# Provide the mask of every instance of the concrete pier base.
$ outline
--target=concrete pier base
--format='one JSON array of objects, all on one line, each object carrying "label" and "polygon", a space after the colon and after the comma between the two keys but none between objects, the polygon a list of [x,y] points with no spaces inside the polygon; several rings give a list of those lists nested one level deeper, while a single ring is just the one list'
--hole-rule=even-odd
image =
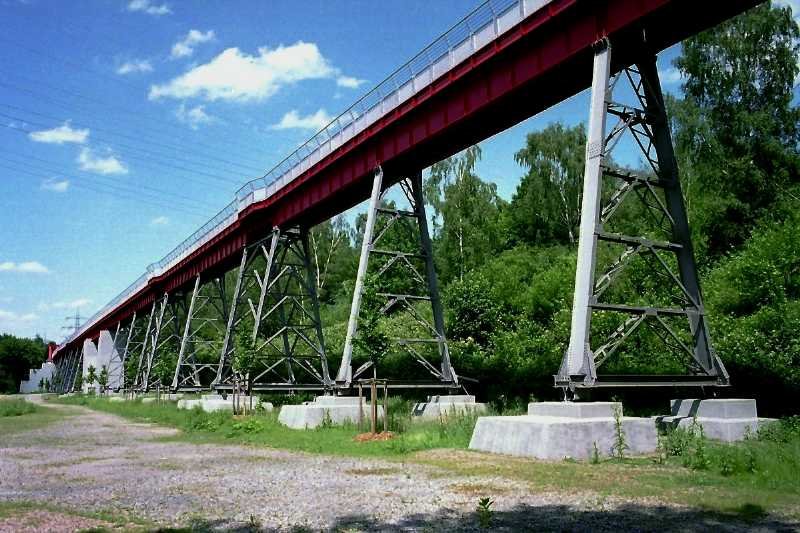
[{"label": "concrete pier base", "polygon": [[470,395],[437,395],[433,396],[429,396],[426,402],[416,403],[411,414],[422,419],[435,419],[457,414],[472,413],[482,414],[487,411],[486,404],[482,403],[477,403],[474,396]]},{"label": "concrete pier base", "polygon": [[677,399],[671,401],[671,414],[667,416],[657,417],[657,422],[662,430],[667,430],[671,428],[691,428],[695,419],[702,428],[705,435],[709,438],[727,442],[733,442],[742,440],[749,434],[755,435],[760,425],[772,421],[768,419],[759,419],[757,415],[756,403],[755,399]]},{"label": "concrete pier base", "polygon": [[[562,402],[529,403],[528,415],[479,417],[470,444],[470,449],[495,453],[554,460],[567,458],[590,459],[596,446],[600,456],[611,456],[617,435],[614,414],[616,408],[622,414],[622,405],[617,402],[598,402],[584,403]],[[655,421],[649,418],[621,417],[622,428],[627,446],[625,453],[629,455],[653,454],[657,446],[657,431]]]},{"label": "concrete pier base", "polygon": [[[283,424],[294,429],[311,429],[320,426],[327,419],[333,424],[358,423],[359,397],[318,396],[315,400],[298,405],[285,405],[281,408],[278,420]],[[369,404],[363,400],[362,411],[364,421],[368,423],[371,417]],[[383,418],[383,407],[378,405],[378,417]]]},{"label": "concrete pier base", "polygon": [[[185,397],[177,401],[177,407],[180,409],[192,409],[199,406],[204,412],[227,411],[233,411],[233,396],[228,394],[227,399],[217,394],[203,394],[202,396],[193,398]],[[248,411],[252,411],[258,407],[258,399],[250,396],[241,396],[239,399],[240,408]],[[261,408],[267,411],[272,411],[273,407],[271,403],[267,402],[261,402]]]}]

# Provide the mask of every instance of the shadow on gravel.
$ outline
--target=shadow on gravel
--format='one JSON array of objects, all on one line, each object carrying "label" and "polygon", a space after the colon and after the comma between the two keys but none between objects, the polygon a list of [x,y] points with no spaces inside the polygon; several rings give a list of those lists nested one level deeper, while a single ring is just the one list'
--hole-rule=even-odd
[{"label": "shadow on gravel", "polygon": [[[607,511],[599,510],[575,510],[567,506],[527,506],[523,505],[510,510],[492,512],[488,529],[482,527],[477,513],[463,514],[448,510],[426,515],[422,514],[407,516],[395,523],[388,523],[357,515],[343,517],[329,527],[328,531],[416,531],[425,532],[454,531],[615,531],[711,531],[718,532],[769,531],[798,531],[800,523],[767,516],[759,506],[745,505],[735,513],[725,514],[695,510],[684,510],[666,507],[647,507],[631,505]],[[262,527],[256,522],[234,525],[224,520],[212,521],[195,521],[185,528],[158,530],[164,532],[181,532],[224,531],[245,532],[268,531],[319,531],[318,529],[299,527],[278,530]]]}]

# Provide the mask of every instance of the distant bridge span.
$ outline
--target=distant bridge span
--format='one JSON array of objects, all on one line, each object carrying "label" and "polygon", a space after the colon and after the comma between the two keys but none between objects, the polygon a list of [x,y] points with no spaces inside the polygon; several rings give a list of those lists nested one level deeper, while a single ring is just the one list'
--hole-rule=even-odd
[{"label": "distant bridge span", "polygon": [[238,266],[245,247],[268,236],[273,227],[313,226],[370,197],[373,170],[380,165],[385,173],[384,186],[416,173],[438,161],[538,113],[592,85],[593,45],[606,37],[613,47],[612,72],[636,62],[646,50],[651,55],[760,3],[756,0],[727,0],[723,2],[699,2],[695,0],[490,0],[398,71],[270,173],[242,188],[233,202],[204,227],[141,277],[60,346],[55,358],[79,347],[85,339],[97,339],[101,330],[111,330],[137,312],[144,313],[163,294],[190,287],[199,274],[222,273]]}]

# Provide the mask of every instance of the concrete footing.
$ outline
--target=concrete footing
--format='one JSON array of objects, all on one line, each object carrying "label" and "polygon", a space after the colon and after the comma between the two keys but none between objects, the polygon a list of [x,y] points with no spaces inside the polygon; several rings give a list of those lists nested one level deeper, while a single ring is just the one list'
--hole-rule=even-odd
[{"label": "concrete footing", "polygon": [[[177,405],[178,409],[192,409],[199,406],[204,412],[226,411],[233,411],[233,396],[229,395],[225,398],[217,394],[204,394],[198,398],[189,398],[185,397],[178,400]],[[239,399],[240,408],[250,411],[254,410],[259,405],[258,399],[250,396],[241,396]],[[262,409],[269,411],[273,409],[272,403],[267,402],[260,403]]]},{"label": "concrete footing", "polygon": [[[568,402],[529,403],[528,415],[479,417],[470,444],[470,449],[517,456],[531,457],[541,459],[563,459],[567,457],[578,459],[588,459],[593,455],[595,448],[600,456],[612,456],[617,436],[615,410],[622,414],[622,405],[617,402],[572,403]],[[627,447],[625,453],[633,456],[655,452],[657,445],[657,428],[652,418],[620,417]]]},{"label": "concrete footing", "polygon": [[[357,423],[359,418],[359,397],[318,396],[315,400],[298,405],[285,405],[281,408],[278,420],[283,424],[294,429],[312,429],[321,425],[327,420],[332,424]],[[363,420],[367,421],[370,417],[370,405],[363,400],[362,411]],[[378,417],[383,418],[383,407],[378,405]]]},{"label": "concrete footing", "polygon": [[732,442],[742,440],[749,434],[755,435],[761,425],[772,421],[769,419],[759,419],[757,415],[756,403],[754,399],[679,399],[671,401],[671,414],[667,416],[656,417],[656,421],[661,429],[679,428],[690,429],[696,421],[701,426],[706,437],[726,442]]},{"label": "concrete footing", "polygon": [[424,419],[436,419],[441,417],[445,417],[457,414],[474,413],[480,414],[485,413],[487,409],[486,404],[482,403],[477,403],[474,396],[470,395],[437,395],[433,396],[429,396],[426,402],[416,403],[413,409],[412,415]]}]

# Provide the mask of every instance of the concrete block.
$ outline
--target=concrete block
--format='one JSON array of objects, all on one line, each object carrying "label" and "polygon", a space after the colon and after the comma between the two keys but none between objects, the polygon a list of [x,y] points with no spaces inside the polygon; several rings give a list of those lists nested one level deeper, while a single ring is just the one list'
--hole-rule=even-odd
[{"label": "concrete block", "polygon": [[[192,409],[199,406],[204,412],[227,411],[233,411],[233,398],[230,394],[227,399],[222,399],[222,397],[217,395],[204,395],[200,398],[183,398],[177,401],[177,407],[180,409]],[[251,401],[249,397],[242,397],[239,404],[244,408],[250,409]],[[262,409],[269,411],[273,410],[272,404],[264,401],[261,405]],[[252,410],[258,406],[258,401],[254,398],[252,401]]]},{"label": "concrete block", "polygon": [[742,440],[749,434],[756,434],[761,424],[757,416],[756,400],[752,399],[677,399],[671,401],[671,415],[656,418],[658,424],[661,429],[678,428],[688,429],[693,426],[695,418],[702,428],[705,435],[709,438],[726,442],[733,442]]},{"label": "concrete block", "polygon": [[[617,435],[613,410],[617,402],[599,402],[595,405],[559,402],[543,402],[529,405],[529,413],[537,413],[520,416],[505,416],[479,417],[470,444],[470,449],[510,455],[553,460],[566,458],[589,459],[592,455],[596,444],[600,456],[611,456]],[[657,428],[654,419],[622,416],[621,421],[627,447],[625,454],[636,455],[653,453],[657,446]]]},{"label": "concrete block", "polygon": [[123,402],[126,400],[121,396],[111,396],[113,397],[109,397],[108,400],[110,402]]},{"label": "concrete block", "polygon": [[[279,422],[293,429],[311,429],[322,425],[326,418],[333,424],[358,423],[359,399],[354,397],[318,396],[315,400],[298,405],[282,405],[278,418]],[[363,400],[362,410],[364,421],[369,420],[370,414],[370,405]],[[383,418],[383,407],[378,405],[378,417]]]},{"label": "concrete block", "polygon": [[533,402],[528,404],[528,415],[537,416],[552,416],[574,418],[614,418],[614,412],[616,408],[622,414],[622,406],[620,402],[589,402],[585,403],[575,402]]},{"label": "concrete block", "polygon": [[708,399],[704,400],[694,399],[673,399],[671,402],[671,416],[690,417],[726,418],[757,418],[756,400],[752,399]]},{"label": "concrete block", "polygon": [[485,413],[487,409],[486,404],[482,403],[477,403],[474,396],[470,395],[435,395],[433,396],[428,396],[427,401],[415,404],[412,411],[412,415],[424,419],[436,419],[454,414],[473,413]]}]

